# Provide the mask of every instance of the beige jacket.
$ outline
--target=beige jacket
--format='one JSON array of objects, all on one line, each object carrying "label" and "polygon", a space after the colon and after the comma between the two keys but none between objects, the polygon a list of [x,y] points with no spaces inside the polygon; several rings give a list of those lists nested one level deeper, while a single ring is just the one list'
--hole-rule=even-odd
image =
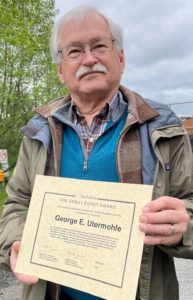
[{"label": "beige jacket", "polygon": [[[192,153],[189,139],[183,127],[178,123],[165,124],[160,121],[161,118],[154,108],[150,107],[140,96],[124,88],[119,87],[124,97],[129,103],[129,113],[123,133],[119,141],[119,146],[117,152],[118,173],[121,174],[122,163],[129,163],[120,150],[123,145],[122,141],[129,132],[131,126],[137,123],[141,125],[146,123],[151,125],[158,124],[157,127],[153,126],[150,133],[150,140],[157,159],[154,183],[153,199],[163,195],[168,195],[184,199],[191,218],[188,229],[181,243],[175,247],[153,247],[145,246],[142,259],[138,290],[136,298],[142,300],[178,300],[178,287],[173,260],[173,256],[193,259],[193,168]],[[24,137],[19,154],[17,165],[14,171],[7,188],[8,198],[5,204],[2,218],[0,222],[0,268],[9,268],[9,253],[12,243],[16,240],[21,240],[23,230],[36,174],[45,174],[48,158],[48,150],[46,146],[39,141],[28,137]],[[40,108],[38,113],[44,116],[48,120],[51,131],[51,136],[53,143],[53,155],[49,156],[52,168],[52,175],[58,176],[59,172],[61,143],[60,142],[61,134],[57,124],[56,124],[51,116],[51,112],[64,105],[66,99],[61,98],[57,101],[50,104],[44,108]],[[36,285],[24,287],[23,300],[45,300],[46,286],[50,289],[50,295],[49,299],[58,299],[59,291],[59,286],[46,283],[45,281],[41,280]],[[170,161],[171,169],[168,173],[163,166],[165,161]]]}]

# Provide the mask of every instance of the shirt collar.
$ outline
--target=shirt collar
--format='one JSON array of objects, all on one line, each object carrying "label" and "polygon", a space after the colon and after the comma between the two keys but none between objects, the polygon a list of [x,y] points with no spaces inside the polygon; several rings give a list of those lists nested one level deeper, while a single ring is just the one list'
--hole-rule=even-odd
[{"label": "shirt collar", "polygon": [[[101,110],[97,115],[97,117],[106,118],[109,120],[112,119],[114,122],[121,116],[127,105],[127,104],[123,99],[123,97],[119,90],[116,93],[110,102],[107,102]],[[76,121],[81,119],[84,118],[80,112],[79,112],[75,103],[72,98],[71,103],[69,110],[71,111],[72,118],[76,124]]]}]

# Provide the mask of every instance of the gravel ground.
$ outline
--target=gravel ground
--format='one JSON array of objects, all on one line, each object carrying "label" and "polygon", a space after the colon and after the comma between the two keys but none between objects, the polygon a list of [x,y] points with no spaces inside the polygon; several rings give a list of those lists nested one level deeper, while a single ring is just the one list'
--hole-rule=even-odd
[{"label": "gravel ground", "polygon": [[[193,300],[193,260],[175,259],[176,265],[177,273],[178,277],[180,286],[180,300]],[[21,295],[21,289],[22,291],[21,285],[17,282],[12,274],[8,272],[2,271],[4,272],[0,272],[0,300],[22,300]]]},{"label": "gravel ground", "polygon": [[22,288],[18,281],[15,278],[13,274],[9,272],[1,271],[0,274],[0,300],[21,300],[21,294]]},{"label": "gravel ground", "polygon": [[179,279],[180,293],[180,300],[193,300],[193,260],[176,259],[175,261],[177,273],[178,281]]}]

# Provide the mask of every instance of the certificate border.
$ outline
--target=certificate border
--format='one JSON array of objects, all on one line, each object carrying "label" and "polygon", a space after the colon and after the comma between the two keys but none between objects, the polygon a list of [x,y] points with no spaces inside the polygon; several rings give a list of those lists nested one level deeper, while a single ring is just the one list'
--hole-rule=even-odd
[{"label": "certificate border", "polygon": [[45,192],[44,195],[40,212],[39,216],[38,225],[36,229],[36,232],[34,241],[31,254],[30,263],[36,265],[64,272],[70,274],[76,275],[76,276],[85,278],[105,284],[119,288],[122,288],[123,286],[124,279],[126,266],[127,262],[130,244],[131,236],[133,228],[133,224],[136,206],[136,203],[135,203],[128,201],[123,201],[110,199],[102,198],[97,198],[95,199],[101,201],[99,200],[105,201],[122,203],[132,205],[133,207],[132,216],[131,227],[129,232],[128,243],[126,252],[125,257],[125,262],[123,268],[122,276],[121,285],[118,285],[114,284],[104,281],[94,278],[88,276],[82,275],[69,271],[64,270],[59,268],[53,267],[38,263],[33,261],[33,255],[35,247],[36,240],[38,235],[39,226],[40,226],[41,217],[43,212],[44,204],[45,203],[47,194],[67,196],[70,197],[76,197],[76,195],[61,193]]}]

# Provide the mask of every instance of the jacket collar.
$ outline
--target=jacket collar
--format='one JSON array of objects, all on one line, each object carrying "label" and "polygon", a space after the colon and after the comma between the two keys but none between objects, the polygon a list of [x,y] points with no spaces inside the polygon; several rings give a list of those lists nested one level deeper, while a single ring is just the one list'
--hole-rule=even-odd
[{"label": "jacket collar", "polygon": [[[145,123],[147,121],[159,116],[159,113],[155,110],[138,94],[120,85],[119,90],[123,95],[123,99],[128,103],[128,109],[129,113],[133,116],[138,123],[141,124]],[[47,118],[52,115],[57,110],[61,108],[66,106],[71,100],[70,94],[66,96],[60,98],[46,105],[40,107],[35,110],[38,114],[45,118]]]}]

